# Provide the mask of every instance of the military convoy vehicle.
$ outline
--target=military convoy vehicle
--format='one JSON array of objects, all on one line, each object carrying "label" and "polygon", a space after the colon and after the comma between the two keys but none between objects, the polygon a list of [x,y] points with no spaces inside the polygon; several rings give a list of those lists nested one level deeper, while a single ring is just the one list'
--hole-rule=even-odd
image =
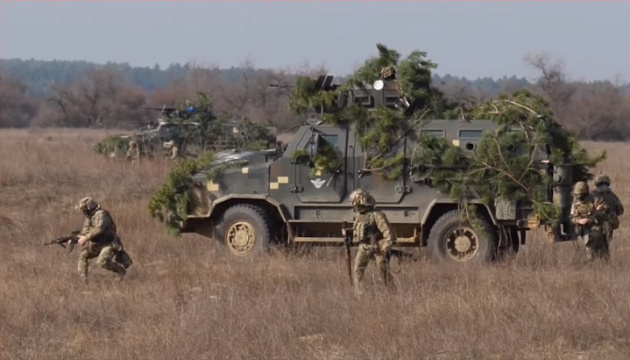
[{"label": "military convoy vehicle", "polygon": [[[185,112],[173,107],[164,107],[160,108],[150,108],[161,112],[162,117],[157,120],[157,124],[141,131],[130,134],[119,134],[111,136],[94,145],[94,151],[113,158],[124,157],[129,147],[129,141],[134,140],[139,144],[141,155],[145,157],[152,157],[156,154],[167,156],[170,152],[169,148],[164,146],[167,142],[173,141],[178,148],[181,155],[188,153],[198,154],[204,151],[218,151],[238,147],[238,142],[247,136],[247,124],[242,121],[229,120],[231,121],[211,119],[217,123],[213,128],[210,136],[199,136],[201,122],[191,120],[191,116],[197,110],[190,106]],[[265,138],[250,139],[254,141],[260,141],[265,142],[267,147],[273,147],[275,143],[276,131],[275,127],[264,127],[267,133]],[[179,122],[173,119],[181,119]]]},{"label": "military convoy vehicle", "polygon": [[185,144],[183,140],[182,135],[198,127],[200,123],[192,122],[183,123],[181,124],[169,122],[159,119],[156,126],[137,132],[129,134],[118,134],[110,136],[102,140],[93,146],[94,151],[112,158],[120,158],[124,157],[132,140],[139,144],[141,155],[144,157],[152,157],[157,153],[161,152],[165,155],[168,151],[163,145],[167,142],[173,140],[180,149],[184,151]]},{"label": "military convoy vehicle", "polygon": [[[553,226],[533,214],[533,208],[530,204],[497,198],[493,204],[486,205],[479,199],[470,199],[469,203],[477,204],[480,212],[475,226],[461,217],[460,204],[431,185],[426,176],[428,169],[414,165],[410,155],[416,148],[411,139],[402,139],[399,150],[406,154],[403,175],[393,181],[363,169],[365,153],[354,125],[333,125],[314,120],[299,129],[283,153],[255,152],[239,155],[217,157],[214,164],[233,164],[211,179],[206,171],[191,175],[192,187],[188,188],[193,203],[185,219],[179,222],[180,233],[195,233],[215,239],[228,256],[238,259],[255,258],[275,243],[286,244],[344,245],[341,229],[343,221],[352,222],[355,216],[349,201],[350,192],[358,188],[370,191],[377,203],[377,208],[385,212],[394,228],[398,247],[426,248],[432,258],[444,261],[465,262],[495,260],[498,254],[518,251],[520,245],[525,244],[527,231],[544,226],[551,241],[575,240],[575,232],[568,218],[571,201],[572,173],[569,166],[547,164],[553,148],[539,154],[540,167],[554,182],[548,193],[548,201],[562,207],[561,224]],[[446,139],[467,152],[474,152],[485,131],[495,131],[498,125],[492,120],[430,120],[418,131]],[[359,89],[348,95],[348,101],[360,102],[368,106],[398,106],[400,99],[386,92],[393,88],[379,83],[369,89]],[[297,152],[306,152],[310,159],[327,146],[335,148],[341,155],[341,165],[334,171],[326,173],[313,171],[314,162],[294,157]]]}]

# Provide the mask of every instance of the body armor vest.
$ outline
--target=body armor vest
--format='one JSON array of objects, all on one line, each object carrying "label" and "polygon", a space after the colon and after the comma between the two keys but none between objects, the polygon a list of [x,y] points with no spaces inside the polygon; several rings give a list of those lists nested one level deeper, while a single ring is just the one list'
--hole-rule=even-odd
[{"label": "body armor vest", "polygon": [[355,224],[354,234],[356,234],[356,240],[360,243],[371,243],[371,236],[376,235],[376,240],[380,240],[382,237],[381,233],[373,219],[372,212],[370,212],[359,214],[356,219]]}]

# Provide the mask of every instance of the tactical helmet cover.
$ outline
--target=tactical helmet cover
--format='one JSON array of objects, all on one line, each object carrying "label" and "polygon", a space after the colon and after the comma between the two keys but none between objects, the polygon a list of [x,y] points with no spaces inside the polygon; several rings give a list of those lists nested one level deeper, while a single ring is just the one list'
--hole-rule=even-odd
[{"label": "tactical helmet cover", "polygon": [[375,207],[375,200],[371,194],[366,191],[361,189],[358,189],[352,192],[350,196],[350,201],[353,207]]},{"label": "tactical helmet cover", "polygon": [[577,182],[574,186],[574,191],[572,192],[576,195],[580,195],[587,194],[589,191],[588,185],[586,182],[580,181],[581,182]]},{"label": "tactical helmet cover", "polygon": [[76,207],[80,210],[82,211],[86,211],[90,212],[98,208],[98,204],[90,197],[83,197],[79,202]]},{"label": "tactical helmet cover", "polygon": [[597,186],[601,184],[611,185],[611,180],[608,175],[603,174],[599,174],[595,179],[595,185]]}]

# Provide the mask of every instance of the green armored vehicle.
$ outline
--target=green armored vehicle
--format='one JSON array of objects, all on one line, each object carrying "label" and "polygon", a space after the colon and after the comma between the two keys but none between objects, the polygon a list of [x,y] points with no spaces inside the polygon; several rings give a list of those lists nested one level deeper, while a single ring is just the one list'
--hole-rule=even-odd
[{"label": "green armored vehicle", "polygon": [[[549,146],[538,151],[534,158],[542,174],[551,180],[545,200],[561,209],[560,220],[554,223],[535,215],[532,204],[522,200],[511,200],[498,195],[489,203],[470,195],[466,203],[478,205],[475,227],[471,219],[462,217],[461,202],[432,185],[430,176],[432,169],[415,162],[422,149],[412,137],[406,137],[397,142],[396,151],[404,156],[401,175],[394,180],[364,169],[366,153],[354,124],[326,124],[315,118],[299,129],[283,153],[267,152],[228,152],[217,154],[213,166],[232,164],[215,177],[204,171],[193,174],[187,191],[191,198],[185,219],[178,222],[181,233],[196,233],[215,239],[229,255],[238,258],[256,257],[274,243],[287,244],[342,245],[344,241],[340,230],[344,221],[352,222],[355,215],[350,205],[349,194],[358,187],[370,191],[377,203],[377,208],[385,212],[395,229],[396,245],[400,247],[427,247],[431,256],[436,259],[456,262],[491,261],[504,252],[515,252],[526,240],[526,231],[544,226],[551,241],[575,240],[575,233],[569,218],[573,180],[571,166],[551,163],[550,159],[554,149]],[[438,120],[426,121],[418,131],[422,134],[444,139],[459,148],[465,154],[474,155],[484,134],[496,131],[499,125],[491,120]],[[373,108],[383,105],[390,108],[409,107],[391,82],[379,80],[373,85],[346,93],[343,101]],[[316,156],[333,148],[341,160],[332,170],[318,167]],[[506,131],[522,131],[515,127]],[[320,78],[320,84],[329,80]]]},{"label": "green armored vehicle", "polygon": [[[265,148],[274,146],[276,140],[275,127],[263,127],[246,121],[218,119],[211,114],[192,107],[182,110],[172,107],[163,107],[150,109],[161,111],[161,116],[155,125],[131,134],[120,134],[111,136],[94,145],[93,150],[98,153],[114,158],[124,157],[129,147],[129,143],[132,139],[137,142],[142,156],[151,157],[156,154],[170,156],[170,148],[165,145],[171,141],[178,147],[180,156],[241,147],[245,144],[250,145],[254,144]],[[193,118],[197,113],[201,114],[200,118]],[[258,131],[253,134],[252,128]]]}]

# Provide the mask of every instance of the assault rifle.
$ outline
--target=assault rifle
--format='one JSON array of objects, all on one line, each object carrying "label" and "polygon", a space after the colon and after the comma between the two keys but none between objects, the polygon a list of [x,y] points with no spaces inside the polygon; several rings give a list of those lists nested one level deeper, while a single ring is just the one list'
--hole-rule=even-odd
[{"label": "assault rifle", "polygon": [[342,227],[344,229],[345,233],[345,237],[344,241],[345,245],[345,253],[347,269],[348,274],[351,287],[353,285],[352,269],[351,264],[351,251],[352,237],[349,235],[348,230],[347,223],[348,222],[344,221]]},{"label": "assault rifle", "polygon": [[604,225],[605,222],[610,219],[609,214],[609,210],[607,205],[601,197],[599,197],[593,200],[593,207],[588,213],[580,215],[580,219],[589,219],[591,222],[591,224],[578,225],[581,227],[587,227],[593,225]]},{"label": "assault rifle", "polygon": [[69,248],[68,246],[68,251],[69,253],[73,251],[74,247],[78,244],[79,235],[80,231],[76,230],[77,231],[72,231],[70,236],[65,236],[57,238],[54,240],[47,242],[44,243],[45,247],[47,245],[57,244],[64,248],[66,248],[64,244],[70,241]]},{"label": "assault rifle", "polygon": [[[404,257],[406,257],[410,258],[414,261],[418,261],[414,254],[409,253],[401,251],[401,250],[390,248],[387,253],[388,254],[383,254],[389,262],[390,257],[393,256],[397,257],[399,261]],[[371,234],[370,236],[369,234],[370,240],[370,242],[373,247],[375,252],[380,253],[381,253],[380,249],[378,247],[377,243],[379,239],[378,239],[376,234]]]},{"label": "assault rifle", "polygon": [[417,259],[414,254],[409,253],[396,249],[389,249],[389,256],[394,256],[398,258],[400,262],[400,260],[404,257],[407,257],[412,259],[414,262],[418,260]]}]

